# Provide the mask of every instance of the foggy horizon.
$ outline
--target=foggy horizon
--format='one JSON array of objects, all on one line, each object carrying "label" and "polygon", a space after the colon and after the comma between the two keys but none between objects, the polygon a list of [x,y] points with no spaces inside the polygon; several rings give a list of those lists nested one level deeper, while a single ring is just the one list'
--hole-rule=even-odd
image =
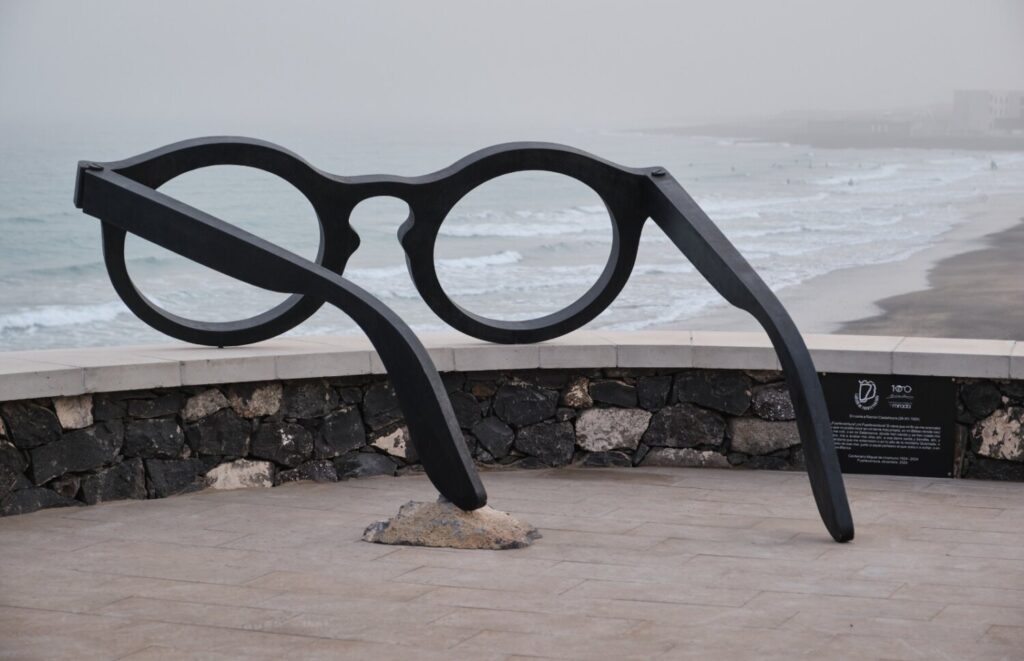
[{"label": "foggy horizon", "polygon": [[638,129],[769,117],[798,112],[867,112],[948,104],[955,88],[1024,89],[1024,5],[1005,1],[938,3],[927,2],[834,4],[730,2],[696,6],[664,2],[614,3],[559,2],[474,3],[461,0],[435,4],[395,1],[353,6],[322,2],[183,2],[163,6],[119,0],[96,3],[0,1],[0,122],[12,127],[27,124],[108,128],[184,125],[242,131],[266,126],[401,128],[520,126],[567,128]]}]

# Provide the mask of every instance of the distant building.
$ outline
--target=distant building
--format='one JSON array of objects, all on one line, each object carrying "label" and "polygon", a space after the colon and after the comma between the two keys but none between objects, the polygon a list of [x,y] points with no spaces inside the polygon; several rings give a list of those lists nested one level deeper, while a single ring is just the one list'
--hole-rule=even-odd
[{"label": "distant building", "polygon": [[956,132],[971,133],[1010,132],[1024,131],[1024,91],[960,90],[956,90],[954,94],[953,110],[951,120],[951,129]]}]

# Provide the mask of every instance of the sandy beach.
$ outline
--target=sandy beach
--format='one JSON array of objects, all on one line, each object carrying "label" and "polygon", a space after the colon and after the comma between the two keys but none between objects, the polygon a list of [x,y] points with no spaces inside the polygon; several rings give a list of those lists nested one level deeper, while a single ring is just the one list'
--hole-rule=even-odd
[{"label": "sandy beach", "polygon": [[[776,292],[803,332],[1006,339],[1024,340],[1024,195],[1002,195],[967,207],[970,220],[947,232],[940,243],[920,251],[899,262],[843,269]],[[758,330],[757,323],[744,312],[725,307],[686,324],[693,329]]]}]

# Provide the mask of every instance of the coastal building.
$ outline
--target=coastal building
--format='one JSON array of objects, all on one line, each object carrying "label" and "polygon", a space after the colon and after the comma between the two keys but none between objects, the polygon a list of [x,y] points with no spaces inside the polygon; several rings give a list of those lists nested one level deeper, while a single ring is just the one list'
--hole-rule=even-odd
[{"label": "coastal building", "polygon": [[951,119],[951,130],[966,133],[1024,132],[1024,91],[962,90],[956,90],[954,94],[953,109]]}]

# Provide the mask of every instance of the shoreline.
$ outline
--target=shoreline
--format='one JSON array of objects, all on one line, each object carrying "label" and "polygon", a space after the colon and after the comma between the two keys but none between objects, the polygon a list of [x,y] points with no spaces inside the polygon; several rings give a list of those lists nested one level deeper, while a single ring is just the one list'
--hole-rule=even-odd
[{"label": "shoreline", "polygon": [[[938,242],[898,262],[844,268],[812,278],[800,284],[775,291],[802,333],[850,333],[991,339],[1021,339],[1004,337],[1015,328],[1020,330],[1015,335],[1024,336],[1024,326],[1011,320],[1006,323],[996,314],[1016,305],[1024,312],[1024,265],[1018,265],[1015,251],[996,245],[1003,233],[1020,232],[1012,236],[1024,236],[1024,194],[1005,194],[969,204],[966,208],[968,220],[944,233]],[[723,305],[720,309],[658,328],[688,328],[696,330],[754,331],[761,327],[747,313]],[[941,307],[935,306],[949,292],[967,287],[970,291],[984,292],[997,282],[1018,292],[1007,296],[1000,306],[989,296],[959,299],[971,303],[969,308],[974,315],[989,309],[983,321],[971,316],[964,325],[951,323],[960,309],[955,302]],[[916,301],[922,297],[928,300],[928,308]],[[936,313],[945,310],[946,317]]]}]

